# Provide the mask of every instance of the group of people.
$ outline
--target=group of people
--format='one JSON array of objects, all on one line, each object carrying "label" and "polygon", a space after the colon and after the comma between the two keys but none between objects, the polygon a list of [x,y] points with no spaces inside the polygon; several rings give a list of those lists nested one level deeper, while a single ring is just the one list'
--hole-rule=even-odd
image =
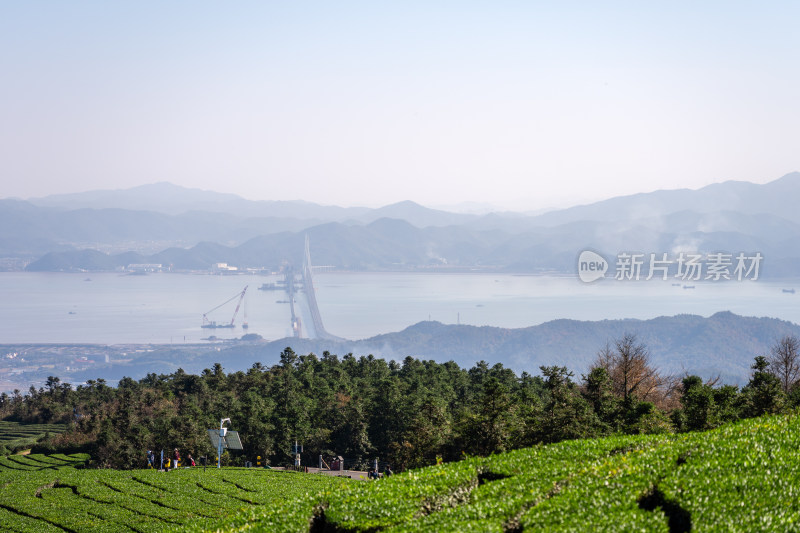
[{"label": "group of people", "polygon": [[187,455],[185,462],[181,463],[181,456],[178,448],[175,448],[171,457],[168,456],[165,458],[162,451],[161,455],[162,461],[162,465],[157,465],[154,450],[147,450],[146,456],[148,468],[157,469],[163,468],[166,471],[177,468],[181,466],[188,467],[192,467],[196,466],[195,462],[191,454]]},{"label": "group of people", "polygon": [[373,468],[368,471],[368,479],[380,479],[385,476],[389,476],[393,474],[391,468],[388,464],[385,468],[383,473],[381,473],[376,469]]}]

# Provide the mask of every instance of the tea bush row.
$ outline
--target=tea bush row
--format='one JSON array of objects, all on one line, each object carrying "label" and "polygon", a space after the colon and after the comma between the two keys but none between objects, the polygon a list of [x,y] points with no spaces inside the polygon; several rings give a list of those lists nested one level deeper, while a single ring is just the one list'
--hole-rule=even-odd
[{"label": "tea bush row", "polygon": [[[162,472],[152,470],[122,471],[64,468],[56,470],[45,468],[36,470],[17,470],[7,469],[0,471],[0,529],[26,532],[55,530],[82,531],[111,531],[130,530],[146,532],[181,528],[186,525],[197,530],[225,528],[240,516],[249,516],[247,510],[270,508],[290,509],[282,519],[286,528],[305,528],[323,489],[345,484],[342,479],[296,473],[274,472],[258,469],[184,469]],[[307,504],[296,502],[305,498]]]},{"label": "tea bush row", "polygon": [[[746,420],[708,432],[658,436],[626,436],[565,442],[411,471],[377,481],[349,484],[317,501],[315,525],[321,530],[372,531],[588,531],[748,531],[763,530],[800,531],[800,418],[790,415]],[[273,514],[252,510],[236,526],[239,530],[277,531]],[[302,521],[297,521],[294,528],[287,527],[284,531],[305,531]]]}]

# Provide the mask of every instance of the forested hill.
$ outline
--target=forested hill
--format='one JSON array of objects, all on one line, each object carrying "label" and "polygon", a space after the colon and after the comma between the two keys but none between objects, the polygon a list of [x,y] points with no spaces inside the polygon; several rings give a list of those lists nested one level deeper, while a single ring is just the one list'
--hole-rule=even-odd
[{"label": "forested hill", "polygon": [[399,332],[381,335],[342,346],[349,352],[399,359],[408,355],[442,361],[453,360],[459,364],[468,366],[482,360],[501,363],[514,370],[533,372],[541,365],[563,365],[577,372],[586,372],[599,351],[606,343],[627,333],[634,333],[648,346],[655,364],[665,372],[680,374],[687,373],[709,377],[719,375],[725,383],[740,384],[748,380],[753,356],[766,354],[777,339],[785,335],[800,335],[800,326],[790,322],[769,318],[744,317],[728,312],[719,312],[708,318],[689,314],[643,320],[632,319],[593,321],[557,320],[526,328],[514,329],[443,324],[436,322],[421,322]]},{"label": "forested hill", "polygon": [[483,360],[491,364],[499,363],[518,372],[536,373],[540,365],[566,366],[579,375],[586,372],[599,351],[609,342],[627,333],[633,333],[648,346],[653,362],[664,372],[677,375],[696,374],[706,378],[719,376],[722,382],[741,385],[749,379],[753,357],[767,354],[776,340],[785,335],[800,336],[800,325],[772,318],[745,317],[721,311],[709,317],[682,315],[644,320],[613,320],[593,321],[557,320],[531,327],[518,329],[443,324],[438,322],[421,322],[403,330],[362,340],[338,342],[288,338],[257,342],[233,342],[203,347],[178,345],[158,347],[125,364],[97,365],[80,373],[68,375],[69,379],[77,381],[102,377],[113,381],[127,376],[139,379],[150,372],[173,372],[179,368],[197,373],[219,361],[227,371],[247,370],[253,363],[273,364],[286,346],[301,354],[330,352],[336,354],[370,355],[400,361],[409,356],[441,362],[454,361],[464,368]]}]

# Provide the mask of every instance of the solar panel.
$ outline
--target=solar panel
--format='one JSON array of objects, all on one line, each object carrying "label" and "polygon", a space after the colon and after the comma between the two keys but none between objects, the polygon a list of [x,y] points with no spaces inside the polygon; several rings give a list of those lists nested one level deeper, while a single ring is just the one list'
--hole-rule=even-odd
[{"label": "solar panel", "polygon": [[218,450],[219,446],[219,430],[217,429],[208,429],[207,432],[213,448]]},{"label": "solar panel", "polygon": [[238,432],[228,430],[225,437],[221,437],[219,435],[220,429],[210,429],[207,430],[209,438],[214,449],[219,449],[220,439],[222,439],[222,449],[242,450],[243,448]]},{"label": "solar panel", "polygon": [[233,450],[242,450],[243,448],[239,435],[237,431],[228,431],[226,437],[224,437],[225,441],[226,441],[224,445],[227,448]]}]

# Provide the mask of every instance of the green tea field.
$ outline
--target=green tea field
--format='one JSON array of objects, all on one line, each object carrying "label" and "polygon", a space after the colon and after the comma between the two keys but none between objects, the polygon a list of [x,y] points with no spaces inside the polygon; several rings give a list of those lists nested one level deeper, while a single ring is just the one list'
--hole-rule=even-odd
[{"label": "green tea field", "polygon": [[502,532],[515,531],[800,531],[800,417],[779,416],[748,420],[705,433],[653,436],[628,436],[565,442],[410,471],[376,481],[361,481],[252,468],[184,469],[164,473],[151,470],[119,471],[73,468],[88,459],[84,456],[35,455],[6,457],[0,464],[0,529],[12,531],[207,531],[459,531]]},{"label": "green tea field", "polygon": [[26,424],[9,421],[0,421],[0,445],[9,450],[15,450],[30,447],[47,434],[56,434],[63,433],[66,428],[66,424]]},{"label": "green tea field", "polygon": [[[346,482],[341,478],[242,468],[209,469],[195,468],[160,472],[153,470],[121,471],[73,468],[89,460],[85,455],[66,456],[55,454],[0,457],[0,530],[20,532],[74,531],[134,531],[149,532],[178,529],[187,524],[198,530],[228,529],[232,520],[239,520],[258,508],[261,524],[273,524],[269,528],[288,531],[307,530],[309,518],[317,501],[327,499],[333,490]],[[270,519],[269,509],[281,510],[274,518]]]},{"label": "green tea field", "polygon": [[[344,485],[319,507],[314,525],[316,531],[635,531],[800,531],[800,419],[792,415],[749,420],[705,433],[659,436],[632,436],[565,442],[413,471],[377,481]],[[271,528],[257,520],[250,525],[254,530],[266,531]]]}]

